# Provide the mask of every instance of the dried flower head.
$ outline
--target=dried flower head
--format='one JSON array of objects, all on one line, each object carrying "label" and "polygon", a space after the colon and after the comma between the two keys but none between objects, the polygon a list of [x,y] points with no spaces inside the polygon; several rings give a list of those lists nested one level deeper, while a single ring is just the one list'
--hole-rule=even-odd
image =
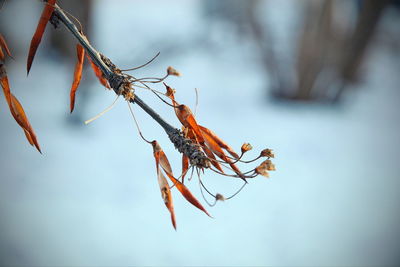
[{"label": "dried flower head", "polygon": [[225,198],[222,194],[218,193],[217,193],[215,197],[216,201],[225,201]]},{"label": "dried flower head", "polygon": [[259,166],[255,168],[255,173],[263,176],[267,178],[269,178],[269,173],[267,171],[266,167],[262,164],[259,165]]},{"label": "dried flower head", "polygon": [[181,73],[177,71],[177,70],[170,66],[167,68],[167,73],[168,75],[179,76],[177,77],[181,76]]},{"label": "dried flower head", "polygon": [[267,159],[269,160],[265,160],[262,164],[264,164],[267,170],[270,171],[275,171],[276,169],[275,170],[275,165],[270,161],[272,160]]},{"label": "dried flower head", "polygon": [[261,151],[260,156],[260,157],[264,157],[273,158],[275,157],[274,154],[271,149],[265,149]]},{"label": "dried flower head", "polygon": [[241,146],[241,150],[243,154],[244,153],[248,151],[252,150],[253,147],[252,146],[250,143],[245,143]]}]

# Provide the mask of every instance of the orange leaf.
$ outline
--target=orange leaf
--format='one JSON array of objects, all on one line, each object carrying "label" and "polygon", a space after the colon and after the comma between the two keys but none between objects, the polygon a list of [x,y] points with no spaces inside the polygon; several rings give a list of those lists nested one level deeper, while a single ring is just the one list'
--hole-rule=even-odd
[{"label": "orange leaf", "polygon": [[214,153],[220,158],[231,166],[231,167],[241,178],[243,175],[239,169],[237,167],[226,155],[215,140],[206,132],[202,132],[203,134],[203,136],[207,145],[212,151]]},{"label": "orange leaf", "polygon": [[176,222],[174,208],[173,204],[172,195],[167,181],[165,177],[162,173],[161,170],[158,170],[158,181],[161,193],[162,198],[164,202],[164,203],[169,211],[171,216],[171,220],[174,228],[176,231]]},{"label": "orange leaf", "polygon": [[207,128],[200,125],[199,126],[200,130],[203,132],[207,133],[220,147],[224,149],[229,153],[235,158],[238,159],[239,157],[237,153],[225,142],[221,139],[212,131]]},{"label": "orange leaf", "polygon": [[12,57],[11,53],[7,45],[5,40],[1,34],[0,33],[0,59],[4,59],[4,55],[2,50],[1,48],[4,48],[6,52],[9,57]]},{"label": "orange leaf", "polygon": [[4,54],[0,45],[0,60],[3,61],[4,59]]},{"label": "orange leaf", "polygon": [[27,139],[31,146],[34,146],[34,142],[31,136],[28,131],[27,132],[24,128],[24,132]]},{"label": "orange leaf", "polygon": [[154,154],[156,161],[157,172],[160,172],[159,168],[159,164],[161,167],[165,172],[169,178],[174,184],[179,191],[187,201],[189,201],[192,205],[201,210],[209,216],[211,217],[211,216],[207,211],[201,204],[193,195],[186,186],[177,179],[174,176],[172,172],[171,165],[170,165],[167,157],[164,152],[161,148],[157,141],[152,142]]},{"label": "orange leaf", "polygon": [[154,155],[156,159],[157,169],[158,173],[160,171],[158,165],[161,165],[162,168],[170,179],[185,198],[186,200],[196,207],[204,212],[209,216],[211,217],[211,216],[205,209],[201,204],[193,195],[186,186],[174,177],[172,171],[170,164],[165,154],[161,148],[155,140],[155,142],[151,144],[153,144]]},{"label": "orange leaf", "polygon": [[196,136],[197,139],[200,144],[204,144],[204,139],[200,130],[197,122],[190,109],[190,108],[185,105],[179,105],[178,108],[178,112],[177,116],[180,121],[182,125],[192,130]]},{"label": "orange leaf", "polygon": [[37,138],[31,125],[30,124],[28,119],[22,106],[15,96],[11,93],[11,101],[10,110],[14,118],[23,130],[30,144],[35,146],[40,153],[41,153],[41,151]]},{"label": "orange leaf", "polygon": [[72,113],[74,109],[75,101],[75,95],[81,79],[82,75],[82,71],[83,67],[85,50],[84,49],[80,44],[77,44],[77,56],[78,60],[75,66],[74,77],[74,78],[70,92],[70,112]]},{"label": "orange leaf", "polygon": [[184,182],[184,178],[187,173],[189,166],[189,157],[184,154],[182,154],[182,183]]},{"label": "orange leaf", "polygon": [[96,76],[102,85],[107,88],[110,88],[110,86],[107,79],[106,78],[103,74],[103,73],[99,67],[94,63],[90,57],[90,56],[87,55],[87,57]]},{"label": "orange leaf", "polygon": [[159,168],[160,162],[160,151],[157,149],[159,148],[161,149],[158,144],[157,141],[153,141],[152,143],[154,151],[154,155],[156,163],[156,167],[158,179],[159,187],[160,187],[161,195],[163,199],[165,204],[171,215],[171,219],[173,226],[176,231],[176,222],[173,204],[172,195],[169,185],[165,177],[162,173],[161,169]]},{"label": "orange leaf", "polygon": [[217,169],[223,173],[224,173],[224,172],[220,164],[217,160],[215,156],[211,150],[205,145],[203,145],[202,148],[205,153],[210,160],[212,165],[214,165]]},{"label": "orange leaf", "polygon": [[[202,148],[205,153],[210,160],[212,165],[217,168],[217,169],[223,173],[225,173],[224,172],[221,166],[212,152],[205,144],[204,141],[201,145]],[[187,133],[187,137],[194,141],[195,143],[199,143],[197,140],[196,136],[192,130],[190,129],[188,129]]]},{"label": "orange leaf", "polygon": [[202,205],[194,196],[187,187],[178,180],[172,176],[170,177],[169,177],[183,196],[184,196],[186,200],[199,209],[205,213],[210,217],[212,217]]},{"label": "orange leaf", "polygon": [[30,46],[27,62],[27,74],[29,74],[30,69],[38,47],[40,43],[47,24],[53,12],[56,0],[48,0],[43,10],[39,21],[35,32],[31,41]]},{"label": "orange leaf", "polygon": [[0,63],[0,82],[3,89],[3,92],[7,101],[8,104],[11,105],[11,96],[9,84],[6,71],[4,65]]}]

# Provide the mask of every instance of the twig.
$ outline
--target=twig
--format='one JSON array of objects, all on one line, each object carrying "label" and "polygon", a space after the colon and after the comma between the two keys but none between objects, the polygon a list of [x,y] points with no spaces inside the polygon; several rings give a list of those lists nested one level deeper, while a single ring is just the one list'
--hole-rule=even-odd
[{"label": "twig", "polygon": [[[124,78],[123,76],[112,71],[109,66],[107,66],[101,58],[100,53],[91,45],[87,39],[79,30],[76,26],[56,3],[53,14],[59,19],[74,36],[84,48],[91,59],[101,70],[106,78],[109,82],[111,87],[117,95],[120,95],[122,82]],[[156,112],[142,100],[136,93],[134,98],[129,101],[132,103],[136,103],[140,107],[156,121],[166,132],[169,136],[175,133],[177,129],[172,126],[168,123]]]},{"label": "twig", "polygon": [[[129,78],[116,69],[117,68],[109,59],[102,55],[91,45],[87,39],[56,3],[53,13],[54,16],[65,25],[67,29],[71,32],[83,47],[93,62],[100,68],[111,87],[117,95],[124,95],[127,84],[130,84]],[[191,140],[187,139],[180,130],[174,127],[167,122],[155,111],[148,105],[135,93],[134,97],[129,97],[129,102],[136,104],[155,120],[165,131],[177,150],[188,157],[192,165],[202,168],[209,168],[210,163],[206,155],[201,151],[197,145],[192,143]]]}]

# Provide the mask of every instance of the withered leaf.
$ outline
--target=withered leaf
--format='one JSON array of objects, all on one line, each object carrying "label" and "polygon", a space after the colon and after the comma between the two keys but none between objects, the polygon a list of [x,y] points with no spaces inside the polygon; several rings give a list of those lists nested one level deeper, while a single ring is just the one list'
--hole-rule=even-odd
[{"label": "withered leaf", "polygon": [[34,58],[38,47],[40,43],[47,24],[53,12],[56,0],[48,0],[44,7],[38,24],[35,32],[32,38],[30,45],[28,57],[27,62],[27,74],[29,74],[32,64]]},{"label": "withered leaf", "polygon": [[77,56],[78,60],[75,66],[74,74],[74,78],[70,92],[70,112],[72,113],[74,109],[75,103],[75,95],[81,79],[84,60],[85,51],[83,47],[79,44],[77,44]]}]

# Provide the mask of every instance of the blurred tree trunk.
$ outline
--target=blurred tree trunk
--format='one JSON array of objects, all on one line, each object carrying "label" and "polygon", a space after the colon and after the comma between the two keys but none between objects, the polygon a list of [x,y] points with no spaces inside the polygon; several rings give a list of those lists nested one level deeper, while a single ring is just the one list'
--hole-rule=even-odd
[{"label": "blurred tree trunk", "polygon": [[[343,15],[339,13],[344,4],[349,6],[349,1],[317,0],[309,0],[301,2],[304,6],[303,24],[301,27],[296,50],[294,63],[295,75],[291,73],[290,66],[283,66],[282,57],[271,49],[275,39],[269,28],[273,27],[267,23],[262,23],[259,15],[259,6],[256,1],[251,1],[248,18],[256,42],[260,50],[260,54],[263,65],[270,78],[270,87],[275,96],[286,99],[299,100],[320,100],[332,102],[337,102],[349,84],[357,80],[357,73],[365,56],[365,52],[371,40],[378,22],[382,16],[384,10],[392,1],[384,0],[378,1],[374,0],[352,1],[354,7],[358,3],[360,7],[352,20],[351,13],[345,21],[350,23],[344,28],[338,27],[338,19],[343,19]],[[268,8],[272,7],[270,2]]]},{"label": "blurred tree trunk", "polygon": [[378,22],[382,15],[383,11],[389,4],[391,0],[382,0],[378,1],[374,0],[365,0],[361,2],[361,8],[357,20],[354,32],[348,37],[346,45],[344,49],[343,59],[338,71],[343,82],[343,86],[339,88],[335,97],[334,101],[340,100],[343,92],[348,84],[357,81],[357,74],[364,57],[367,48],[375,31]]}]

